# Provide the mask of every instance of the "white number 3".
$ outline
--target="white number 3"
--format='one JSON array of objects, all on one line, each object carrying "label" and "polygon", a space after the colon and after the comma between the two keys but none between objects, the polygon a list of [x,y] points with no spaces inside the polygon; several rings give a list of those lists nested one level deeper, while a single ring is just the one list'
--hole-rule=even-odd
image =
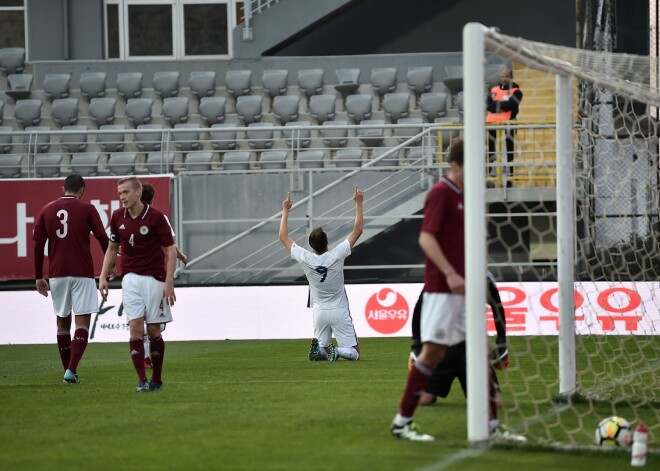
[{"label": "white number 3", "polygon": [[67,225],[68,217],[68,212],[65,210],[59,210],[56,214],[59,219],[62,226],[62,228],[56,231],[56,235],[60,238],[64,238],[67,236],[68,230],[68,223]]}]

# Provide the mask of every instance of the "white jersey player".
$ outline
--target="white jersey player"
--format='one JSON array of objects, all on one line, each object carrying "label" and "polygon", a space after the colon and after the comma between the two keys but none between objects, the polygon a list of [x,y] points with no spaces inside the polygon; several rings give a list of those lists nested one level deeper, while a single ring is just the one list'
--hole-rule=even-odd
[{"label": "white jersey player", "polygon": [[[340,357],[351,360],[358,360],[360,356],[359,344],[350,314],[348,301],[344,284],[344,261],[363,232],[363,214],[362,205],[365,194],[356,186],[353,196],[356,206],[356,215],[353,229],[346,239],[333,249],[329,251],[327,235],[322,228],[316,228],[310,233],[309,244],[315,252],[309,251],[299,246],[288,235],[288,215],[293,203],[289,193],[282,204],[282,216],[279,234],[280,241],[291,254],[292,258],[300,263],[309,283],[310,291],[310,305],[313,309],[314,338],[308,355],[311,361],[324,360],[336,360]],[[332,344],[333,333],[337,341],[337,349]]]}]

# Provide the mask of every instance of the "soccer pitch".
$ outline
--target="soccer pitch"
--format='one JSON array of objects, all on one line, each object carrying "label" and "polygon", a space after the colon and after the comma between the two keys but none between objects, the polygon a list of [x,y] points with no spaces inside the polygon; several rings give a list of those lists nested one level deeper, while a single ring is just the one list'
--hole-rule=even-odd
[{"label": "soccer pitch", "polygon": [[[564,470],[568,469],[597,470],[629,466],[630,452],[616,451],[606,453],[583,451],[560,452],[538,447],[512,448],[503,447],[471,448],[467,445],[465,400],[457,382],[447,400],[417,410],[416,419],[424,431],[437,436],[434,443],[415,443],[393,439],[388,430],[404,387],[410,341],[405,338],[362,339],[363,358],[358,362],[311,362],[307,361],[308,340],[259,341],[167,342],[164,376],[165,388],[160,392],[134,393],[137,382],[126,344],[89,344],[79,369],[81,384],[62,384],[62,371],[56,345],[0,346],[0,469],[129,469],[318,470],[502,470],[523,469]],[[658,466],[658,456],[648,456],[647,470]],[[506,373],[499,375],[502,383],[516,381]],[[526,339],[510,338],[510,350]],[[513,361],[523,365],[526,359],[513,356]]]}]

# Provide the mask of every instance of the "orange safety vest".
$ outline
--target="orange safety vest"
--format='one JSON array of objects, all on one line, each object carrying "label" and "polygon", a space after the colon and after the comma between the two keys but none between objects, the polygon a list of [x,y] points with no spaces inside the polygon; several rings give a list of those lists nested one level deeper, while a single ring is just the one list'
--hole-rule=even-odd
[{"label": "orange safety vest", "polygon": [[[499,85],[495,85],[490,89],[492,100],[496,102],[508,101],[519,88],[517,87],[513,87],[509,89],[501,89]],[[512,112],[510,111],[501,111],[498,113],[487,112],[486,123],[492,123],[506,121],[510,120]]]}]

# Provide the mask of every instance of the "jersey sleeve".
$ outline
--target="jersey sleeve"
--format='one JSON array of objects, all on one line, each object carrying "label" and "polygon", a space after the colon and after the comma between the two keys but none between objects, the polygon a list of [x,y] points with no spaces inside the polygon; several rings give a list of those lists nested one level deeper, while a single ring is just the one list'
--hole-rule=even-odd
[{"label": "jersey sleeve", "polygon": [[290,255],[292,259],[293,259],[301,263],[302,263],[304,254],[304,249],[298,245],[294,242],[291,247]]},{"label": "jersey sleeve", "polygon": [[33,234],[33,239],[35,242],[33,252],[35,275],[35,279],[39,279],[43,278],[43,270],[44,252],[47,236],[45,228],[44,215],[42,210],[37,220]]},{"label": "jersey sleeve", "polygon": [[445,215],[445,203],[446,198],[443,198],[443,193],[440,188],[436,188],[429,192],[425,203],[423,220],[421,228],[421,232],[426,232],[434,234],[440,232]]},{"label": "jersey sleeve", "polygon": [[157,236],[162,247],[168,247],[174,245],[173,232],[164,214],[161,213],[159,218],[156,219],[155,226]]},{"label": "jersey sleeve", "polygon": [[346,239],[335,248],[334,251],[338,259],[343,260],[351,254],[351,247],[349,241]]},{"label": "jersey sleeve", "polygon": [[110,224],[110,242],[117,244],[121,243],[120,242],[120,238],[118,229],[117,224],[117,212],[116,212],[112,214]]}]

